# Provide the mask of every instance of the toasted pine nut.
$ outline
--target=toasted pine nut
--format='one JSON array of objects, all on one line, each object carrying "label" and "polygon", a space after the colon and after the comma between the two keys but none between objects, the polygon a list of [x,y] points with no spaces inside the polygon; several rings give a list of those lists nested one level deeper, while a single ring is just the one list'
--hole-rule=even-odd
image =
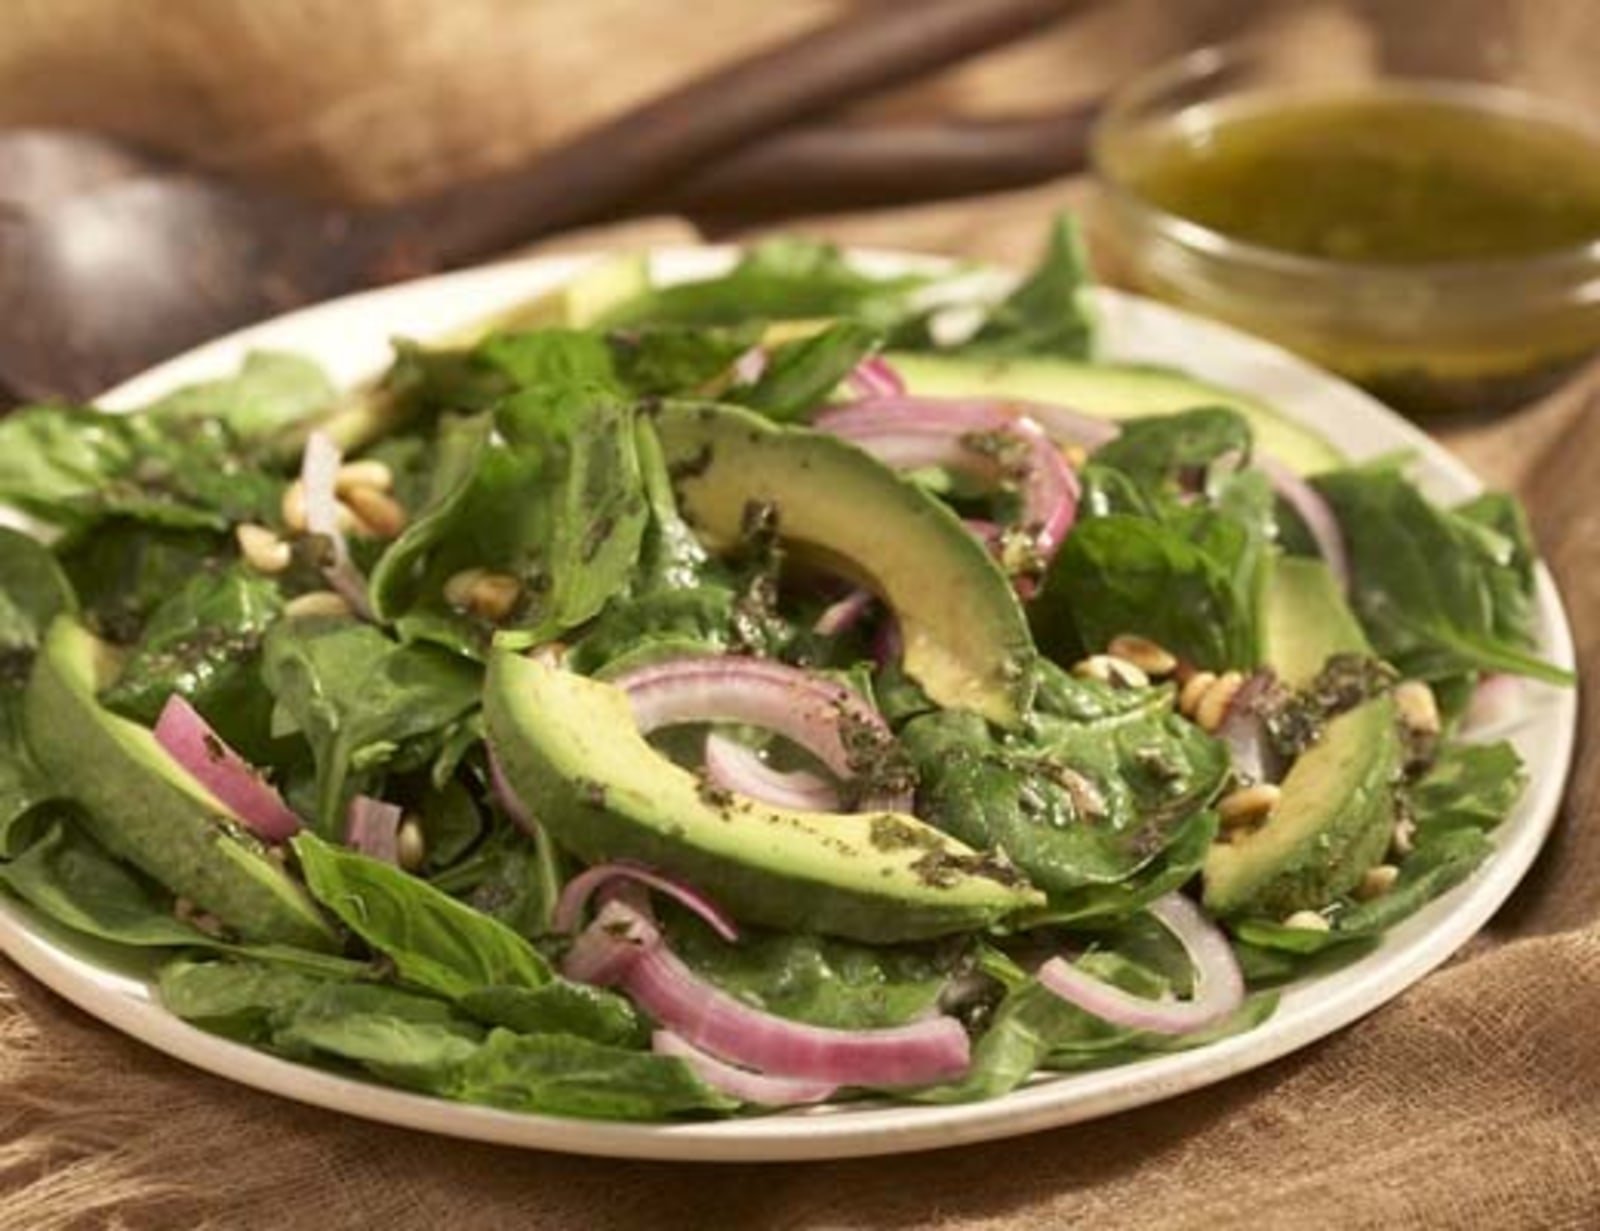
[{"label": "toasted pine nut", "polygon": [[1153,678],[1171,674],[1179,666],[1176,657],[1159,644],[1147,638],[1133,634],[1122,634],[1113,638],[1107,648],[1107,652],[1134,665]]},{"label": "toasted pine nut", "polygon": [[1228,671],[1216,679],[1196,704],[1193,716],[1195,722],[1205,731],[1214,732],[1218,730],[1226,718],[1228,709],[1243,683],[1243,677],[1238,672]]},{"label": "toasted pine nut", "polygon": [[354,486],[343,493],[343,500],[358,521],[357,531],[362,530],[381,538],[395,538],[406,526],[407,516],[403,507],[390,496],[374,487]]},{"label": "toasted pine nut", "polygon": [[425,838],[418,818],[413,815],[407,815],[402,821],[397,834],[397,853],[400,866],[407,871],[415,871],[422,866],[425,856]]},{"label": "toasted pine nut", "polygon": [[1380,864],[1369,869],[1355,889],[1354,896],[1362,900],[1368,900],[1380,897],[1386,894],[1394,887],[1399,875],[1399,868],[1390,864]]},{"label": "toasted pine nut", "polygon": [[293,534],[303,534],[307,528],[306,495],[303,481],[296,478],[284,491],[281,501],[281,516],[286,528]]},{"label": "toasted pine nut", "polygon": [[1082,660],[1073,667],[1073,674],[1081,678],[1093,679],[1127,688],[1148,686],[1150,681],[1145,672],[1133,663],[1111,654],[1096,654]]},{"label": "toasted pine nut", "polygon": [[444,596],[451,605],[493,622],[497,622],[510,614],[521,594],[521,584],[516,578],[508,574],[494,572],[481,568],[470,568],[454,574],[444,585]]},{"label": "toasted pine nut", "polygon": [[1088,452],[1083,446],[1074,444],[1067,444],[1060,447],[1061,455],[1071,468],[1075,470],[1081,469],[1086,463],[1088,459]]},{"label": "toasted pine nut", "polygon": [[1275,809],[1281,797],[1281,789],[1275,785],[1262,783],[1236,790],[1223,797],[1218,803],[1217,808],[1220,821],[1225,828],[1233,828],[1265,820]]},{"label": "toasted pine nut", "polygon": [[1436,699],[1430,686],[1422,680],[1406,680],[1394,688],[1393,696],[1402,723],[1413,732],[1424,735],[1437,735],[1441,730],[1441,721]]},{"label": "toasted pine nut", "polygon": [[292,552],[289,544],[266,527],[251,523],[242,523],[235,527],[235,536],[242,555],[251,568],[263,574],[275,574],[283,572],[291,562]]},{"label": "toasted pine nut", "polygon": [[372,458],[345,463],[338,469],[335,479],[335,493],[343,498],[351,489],[362,487],[384,492],[392,491],[394,480],[393,472],[387,464]]},{"label": "toasted pine nut", "polygon": [[1217,681],[1217,676],[1210,672],[1202,670],[1194,672],[1183,684],[1178,699],[1179,711],[1192,719],[1202,698]]},{"label": "toasted pine nut", "polygon": [[1282,926],[1288,928],[1311,931],[1326,932],[1332,930],[1328,919],[1318,912],[1310,910],[1301,910],[1290,915],[1282,921]]},{"label": "toasted pine nut", "polygon": [[1390,854],[1396,858],[1403,858],[1412,853],[1415,848],[1416,823],[1407,817],[1400,820],[1395,824],[1391,837]]},{"label": "toasted pine nut", "polygon": [[300,595],[286,603],[284,611],[285,618],[294,619],[322,616],[348,616],[354,613],[348,603],[340,594],[327,590],[317,590]]}]

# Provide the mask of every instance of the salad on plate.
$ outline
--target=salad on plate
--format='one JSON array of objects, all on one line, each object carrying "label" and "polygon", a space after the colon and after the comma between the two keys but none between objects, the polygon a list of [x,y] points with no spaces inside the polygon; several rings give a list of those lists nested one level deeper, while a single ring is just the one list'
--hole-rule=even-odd
[{"label": "salad on plate", "polygon": [[1534,650],[1534,554],[1519,506],[1498,493],[1445,509],[1422,495],[1397,455],[1353,466],[1319,436],[1256,400],[1167,369],[1101,362],[1077,238],[1063,221],[1034,272],[1003,293],[961,271],[877,273],[809,240],[767,241],[717,277],[660,286],[643,259],[602,260],[560,290],[445,342],[400,341],[382,379],[343,394],[308,359],[257,352],[234,377],[185,388],[126,416],[67,406],[26,406],[0,421],[0,503],[19,514],[0,539],[0,886],[38,915],[148,974],[165,1009],[199,1027],[296,1061],[450,1099],[560,1115],[637,1120],[743,1115],[805,1105],[986,1100],[1053,1073],[1124,1064],[1249,1030],[1273,1013],[1275,989],[1370,952],[1390,926],[1473,873],[1524,784],[1517,753],[1487,732],[1528,680],[1570,682]]}]

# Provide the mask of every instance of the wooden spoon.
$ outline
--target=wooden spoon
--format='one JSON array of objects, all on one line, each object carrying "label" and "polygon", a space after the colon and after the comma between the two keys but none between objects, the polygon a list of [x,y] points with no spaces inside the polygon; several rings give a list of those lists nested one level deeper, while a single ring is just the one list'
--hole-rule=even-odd
[{"label": "wooden spoon", "polygon": [[354,210],[292,200],[173,165],[110,140],[82,134],[24,133],[0,136],[0,383],[24,398],[85,398],[171,354],[257,319],[361,287],[470,263],[554,230],[616,213],[762,136],[1046,26],[1075,8],[1075,0],[924,0],[914,5],[875,6],[776,49],[739,61],[540,156],[533,164],[394,207]]}]

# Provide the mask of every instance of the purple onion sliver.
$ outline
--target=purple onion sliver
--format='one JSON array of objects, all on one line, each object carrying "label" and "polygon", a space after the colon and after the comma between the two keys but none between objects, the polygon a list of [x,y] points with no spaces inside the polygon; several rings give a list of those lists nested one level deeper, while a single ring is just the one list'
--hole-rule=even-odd
[{"label": "purple onion sliver", "polygon": [[838,812],[840,805],[839,793],[820,776],[802,771],[779,771],[766,764],[756,752],[729,738],[713,732],[706,738],[704,763],[707,779],[721,788],[786,809],[816,812]]},{"label": "purple onion sliver", "polygon": [[610,882],[624,880],[667,894],[698,916],[722,938],[730,943],[738,940],[738,929],[730,917],[696,889],[661,873],[633,862],[619,860],[593,866],[569,880],[562,890],[553,912],[552,925],[557,932],[577,932],[584,908],[591,896]]},{"label": "purple onion sliver", "polygon": [[404,812],[399,806],[364,795],[355,795],[347,808],[344,838],[346,846],[369,857],[399,867],[399,857],[398,834]]},{"label": "purple onion sliver", "polygon": [[835,1093],[839,1087],[830,1083],[768,1075],[728,1064],[692,1046],[680,1036],[668,1030],[656,1030],[652,1036],[652,1049],[658,1054],[680,1058],[707,1085],[745,1103],[764,1106],[795,1106],[824,1102]]},{"label": "purple onion sliver", "polygon": [[222,740],[192,705],[181,694],[173,693],[165,703],[152,733],[158,745],[186,772],[230,810],[253,832],[269,842],[284,842],[302,828],[300,820],[263,776]]}]

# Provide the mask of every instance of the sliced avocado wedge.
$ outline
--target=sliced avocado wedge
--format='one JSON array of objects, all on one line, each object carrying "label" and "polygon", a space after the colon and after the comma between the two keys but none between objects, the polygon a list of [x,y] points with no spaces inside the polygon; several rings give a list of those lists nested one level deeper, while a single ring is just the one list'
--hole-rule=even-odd
[{"label": "sliced avocado wedge", "polygon": [[1258,399],[1163,369],[1038,357],[997,360],[957,356],[896,353],[886,356],[914,393],[935,396],[993,396],[1061,405],[1091,415],[1117,420],[1172,413],[1202,406],[1223,406],[1237,411],[1249,421],[1259,448],[1297,471],[1308,474],[1343,466],[1347,459],[1322,437]]},{"label": "sliced avocado wedge", "polygon": [[655,420],[684,517],[715,551],[736,546],[750,506],[769,505],[776,510],[779,537],[877,592],[894,612],[902,636],[905,671],[942,707],[973,710],[998,725],[1015,727],[1032,697],[1035,651],[1023,612],[1008,581],[985,549],[946,507],[854,445],[819,431],[778,427],[744,410],[703,404],[667,404]]},{"label": "sliced avocado wedge", "polygon": [[[1204,904],[1218,915],[1264,915],[1278,919],[1299,910],[1320,908],[1353,888],[1386,850],[1394,817],[1394,789],[1402,767],[1402,751],[1393,702],[1386,694],[1332,719],[1317,742],[1297,759],[1281,784],[1281,797],[1273,814],[1259,830],[1213,846],[1204,868]],[[1266,601],[1267,660],[1287,684],[1298,687],[1310,683],[1332,654],[1371,651],[1333,576],[1320,561],[1284,557],[1275,563]]]},{"label": "sliced avocado wedge", "polygon": [[912,817],[893,813],[838,814],[795,812],[709,790],[701,780],[655,751],[639,733],[626,694],[606,684],[500,650],[491,657],[484,700],[490,743],[510,784],[558,844],[592,864],[619,858],[637,860],[684,878],[747,922],[884,944],[978,929],[1044,900],[1011,867],[979,854]]},{"label": "sliced avocado wedge", "polygon": [[99,706],[96,693],[115,677],[116,652],[67,615],[51,624],[23,698],[26,738],[37,761],[60,793],[79,804],[90,832],[105,847],[220,920],[246,940],[336,951],[338,939],[315,905],[245,829],[239,818],[178,766],[158,744],[150,731]]}]

